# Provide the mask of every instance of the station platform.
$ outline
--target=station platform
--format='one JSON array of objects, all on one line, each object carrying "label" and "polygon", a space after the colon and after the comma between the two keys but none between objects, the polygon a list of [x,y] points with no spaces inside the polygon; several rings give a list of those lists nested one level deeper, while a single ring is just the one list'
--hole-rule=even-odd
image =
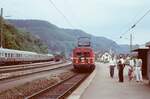
[{"label": "station platform", "polygon": [[[118,71],[116,67],[115,69],[115,73],[114,78],[111,78],[109,75],[109,68],[108,64],[98,63],[96,63],[96,69],[92,75],[75,91],[74,95],[71,96],[75,96],[67,99],[149,99],[150,97],[150,85],[149,85],[147,80],[145,80],[142,82],[136,82],[134,78],[132,81],[130,81],[128,80],[127,71],[127,67],[125,67],[124,72],[124,82],[122,83],[118,82]],[[89,84],[86,83],[89,82]]]}]

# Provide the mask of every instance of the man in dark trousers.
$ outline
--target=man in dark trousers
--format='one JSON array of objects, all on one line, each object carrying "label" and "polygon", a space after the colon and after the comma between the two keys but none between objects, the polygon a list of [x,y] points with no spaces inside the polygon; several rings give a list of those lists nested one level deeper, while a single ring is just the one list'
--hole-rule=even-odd
[{"label": "man in dark trousers", "polygon": [[119,82],[123,82],[124,80],[123,73],[124,67],[125,65],[124,64],[124,60],[121,56],[118,62],[118,70],[119,70],[118,74],[119,78]]}]

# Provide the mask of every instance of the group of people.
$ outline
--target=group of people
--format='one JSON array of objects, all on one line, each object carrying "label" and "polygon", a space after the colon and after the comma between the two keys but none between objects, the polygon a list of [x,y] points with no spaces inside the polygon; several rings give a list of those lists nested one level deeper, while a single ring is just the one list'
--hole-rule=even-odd
[{"label": "group of people", "polygon": [[111,59],[109,63],[110,71],[110,77],[113,78],[114,74],[114,70],[116,66],[118,70],[119,83],[120,82],[124,82],[124,74],[123,76],[124,72],[124,69],[127,65],[128,69],[128,74],[129,80],[130,82],[133,78],[135,74],[136,80],[137,82],[141,82],[143,81],[142,76],[142,69],[141,71],[142,67],[142,59],[134,57],[130,57],[126,58],[126,59],[120,56],[119,59],[113,58]]}]

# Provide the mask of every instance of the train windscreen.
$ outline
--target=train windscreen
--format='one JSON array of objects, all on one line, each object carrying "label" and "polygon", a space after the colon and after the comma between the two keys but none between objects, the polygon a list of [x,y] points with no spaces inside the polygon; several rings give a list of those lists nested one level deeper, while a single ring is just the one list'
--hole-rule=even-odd
[{"label": "train windscreen", "polygon": [[90,57],[90,52],[76,52],[75,56],[76,54],[76,57]]},{"label": "train windscreen", "polygon": [[90,39],[86,37],[82,37],[78,39],[78,46],[81,47],[89,47],[91,45],[90,40]]}]

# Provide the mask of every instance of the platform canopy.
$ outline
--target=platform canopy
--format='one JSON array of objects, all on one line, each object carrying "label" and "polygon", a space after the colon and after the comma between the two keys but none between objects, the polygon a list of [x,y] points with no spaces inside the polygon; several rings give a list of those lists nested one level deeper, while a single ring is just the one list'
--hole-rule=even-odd
[{"label": "platform canopy", "polygon": [[139,48],[132,50],[132,52],[145,51],[146,51],[150,48],[147,47],[143,47],[145,48]]},{"label": "platform canopy", "polygon": [[[150,48],[146,45],[147,43],[145,45],[141,45],[136,48],[132,50],[132,52],[136,52],[143,51],[148,51],[149,49]],[[150,42],[149,43],[150,45]]]},{"label": "platform canopy", "polygon": [[150,47],[150,41],[146,43],[146,47]]}]

